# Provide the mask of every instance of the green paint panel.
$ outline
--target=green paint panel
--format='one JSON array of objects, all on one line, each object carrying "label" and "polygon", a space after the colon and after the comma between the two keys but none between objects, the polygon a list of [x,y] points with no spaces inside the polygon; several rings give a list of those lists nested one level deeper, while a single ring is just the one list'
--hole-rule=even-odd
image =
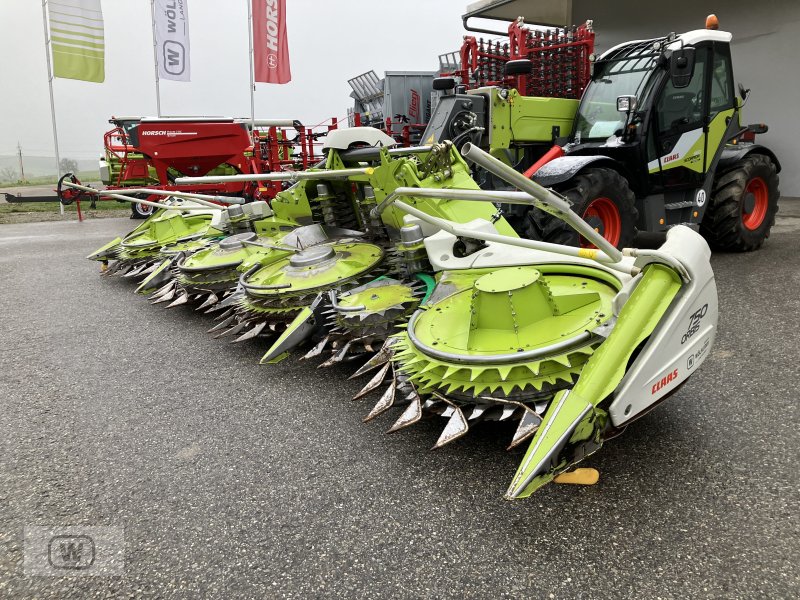
[{"label": "green paint panel", "polygon": [[[576,384],[561,404],[563,392],[554,399],[522,462],[509,489],[508,495],[517,498],[526,497],[551,480],[555,475],[569,467],[569,462],[563,460],[554,466],[543,467],[544,463],[553,460],[556,442],[579,443],[594,436],[599,445],[600,426],[604,423],[605,412],[594,409],[598,404],[614,391],[624,377],[628,362],[635,349],[653,332],[681,288],[681,280],[673,270],[659,264],[652,264],[645,267],[641,280],[622,310],[610,335],[587,362]],[[592,408],[581,422],[576,422],[576,415],[580,415],[588,405]]]}]

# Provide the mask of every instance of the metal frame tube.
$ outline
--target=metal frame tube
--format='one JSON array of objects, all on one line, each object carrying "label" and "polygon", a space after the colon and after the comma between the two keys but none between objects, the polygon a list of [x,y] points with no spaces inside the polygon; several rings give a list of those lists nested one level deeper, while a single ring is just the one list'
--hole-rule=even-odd
[{"label": "metal frame tube", "polygon": [[469,238],[515,246],[523,248],[544,251],[574,257],[590,259],[602,264],[612,269],[632,275],[636,269],[622,265],[619,260],[609,256],[602,251],[555,244],[545,242],[512,237],[499,234],[477,231],[465,228],[456,223],[435,217],[428,214],[395,198],[394,203],[402,210],[455,236]]},{"label": "metal frame tube", "polygon": [[[126,194],[141,193],[145,193],[167,197],[171,196],[191,199],[200,204],[211,207],[218,207],[219,203],[232,204],[244,204],[245,202],[243,198],[221,196],[216,196],[186,192],[173,191],[145,188],[132,188],[123,190]],[[102,190],[97,190],[97,195],[104,196],[109,192]]]},{"label": "metal frame tube", "polygon": [[292,128],[296,129],[303,126],[299,120],[293,119],[254,119],[252,122],[255,127],[277,127]]},{"label": "metal frame tube", "polygon": [[[381,148],[373,147],[367,148],[358,148],[350,150],[345,150],[338,153],[343,162],[361,160],[377,160],[380,156]],[[413,147],[395,148],[388,149],[387,151],[390,156],[406,156],[430,152],[434,146],[411,146]]]},{"label": "metal frame tube", "polygon": [[314,179],[326,180],[345,179],[352,176],[365,175],[371,175],[375,169],[368,167],[348,169],[311,171],[286,171],[275,173],[253,174],[247,174],[223,176],[182,177],[175,180],[175,184],[212,183],[262,181],[286,181],[293,182],[301,180]]},{"label": "metal frame tube", "polygon": [[394,202],[393,196],[430,198],[452,200],[475,201],[487,202],[488,201],[532,206],[539,205],[538,201],[525,192],[463,189],[447,189],[425,188],[400,187],[395,189],[394,193],[389,195],[377,206],[370,211],[373,218],[378,218],[390,204]]},{"label": "metal frame tube", "polygon": [[526,177],[514,169],[472,144],[467,142],[462,148],[461,152],[464,157],[521,190],[529,194],[549,207],[551,213],[565,221],[582,236],[617,262],[623,257],[622,253],[573,211],[569,203],[563,198]]},{"label": "metal frame tube", "polygon": [[[188,210],[200,210],[205,211],[210,210],[226,210],[225,207],[211,203],[207,206],[172,206],[164,204],[151,202],[115,193],[106,193],[104,195],[128,202],[140,204],[153,207],[157,209]],[[94,193],[99,191],[89,187],[64,181],[62,185],[73,188]]]}]

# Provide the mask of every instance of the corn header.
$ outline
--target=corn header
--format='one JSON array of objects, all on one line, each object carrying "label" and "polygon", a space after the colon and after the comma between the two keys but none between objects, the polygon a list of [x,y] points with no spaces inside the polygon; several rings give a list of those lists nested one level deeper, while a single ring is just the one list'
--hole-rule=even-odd
[{"label": "corn header", "polygon": [[[392,139],[372,129],[351,129],[329,134],[325,162],[310,170],[291,173],[231,176],[269,181],[281,178],[294,184],[257,210],[235,207],[247,214],[237,222],[226,208],[185,236],[162,222],[191,223],[203,210],[183,211],[189,201],[164,209],[142,225],[141,237],[153,243],[139,263],[130,260],[118,240],[88,258],[123,261],[155,302],[191,305],[215,315],[214,334],[231,340],[265,344],[264,364],[295,354],[324,366],[358,360],[354,376],[367,379],[357,398],[376,397],[364,420],[395,412],[390,431],[398,431],[427,417],[443,419],[443,430],[433,447],[453,442],[488,419],[514,423],[508,446],[530,445],[506,494],[508,498],[523,498],[553,479],[570,479],[570,469],[686,382],[708,355],[716,333],[717,299],[708,246],[701,236],[687,227],[673,227],[659,250],[617,249],[571,210],[570,203],[468,142],[459,151],[450,143],[394,149]],[[519,238],[498,209],[498,204],[532,207],[562,221],[595,247],[581,248]],[[471,178],[467,160],[506,182],[510,191],[481,191]],[[227,180],[221,176],[193,182]]]}]

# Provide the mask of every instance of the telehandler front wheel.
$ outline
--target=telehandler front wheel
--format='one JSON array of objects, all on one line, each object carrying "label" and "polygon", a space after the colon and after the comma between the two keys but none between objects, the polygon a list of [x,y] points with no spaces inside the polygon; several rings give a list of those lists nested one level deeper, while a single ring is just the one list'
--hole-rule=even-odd
[{"label": "telehandler front wheel", "polygon": [[769,236],[771,228],[774,224],[780,195],[778,174],[776,165],[765,155],[754,154],[746,157],[727,170],[717,176],[710,202],[701,222],[700,231],[713,249],[725,251],[750,251],[758,249]]},{"label": "telehandler front wheel", "polygon": [[[626,179],[613,169],[603,168],[590,168],[583,171],[568,181],[558,186],[557,191],[567,198],[572,204],[572,209],[613,245],[619,248],[630,247],[636,234],[636,223],[638,214],[635,204],[635,197]],[[534,208],[528,211],[522,223],[522,235],[531,239],[572,246],[593,247],[566,223],[549,214]]]}]

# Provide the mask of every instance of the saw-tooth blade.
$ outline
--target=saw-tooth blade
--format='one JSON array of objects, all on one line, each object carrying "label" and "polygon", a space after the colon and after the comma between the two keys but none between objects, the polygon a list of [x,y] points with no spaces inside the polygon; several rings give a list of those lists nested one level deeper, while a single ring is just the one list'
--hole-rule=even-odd
[{"label": "saw-tooth blade", "polygon": [[418,394],[416,394],[414,398],[406,408],[397,420],[387,432],[388,433],[393,433],[418,422],[423,417],[422,404]]},{"label": "saw-tooth blade", "polygon": [[529,409],[525,409],[516,431],[510,444],[506,450],[510,450],[518,446],[531,438],[537,431],[542,421],[542,417],[537,414],[533,411]]},{"label": "saw-tooth blade", "polygon": [[232,335],[234,335],[239,333],[247,327],[248,321],[242,321],[230,328],[222,332],[215,336],[216,339]]},{"label": "saw-tooth blade", "polygon": [[158,267],[160,263],[154,263],[148,267],[140,272],[139,274],[142,275],[147,275],[153,273]]},{"label": "saw-tooth blade", "polygon": [[448,422],[439,438],[432,449],[437,449],[461,437],[467,433],[470,428],[462,410],[458,407],[452,407],[454,410]]},{"label": "saw-tooth blade", "polygon": [[327,345],[330,339],[330,336],[327,336],[324,338],[308,352],[300,360],[307,360],[319,356]]},{"label": "saw-tooth blade", "polygon": [[199,311],[216,304],[219,302],[219,298],[211,291],[206,298],[206,300],[195,310]]},{"label": "saw-tooth blade", "polygon": [[385,346],[371,358],[348,379],[353,379],[358,377],[390,361],[394,353],[393,348]]},{"label": "saw-tooth blade", "polygon": [[173,289],[164,294],[157,299],[151,302],[151,304],[156,304],[170,301],[174,299],[176,294],[176,290],[174,287]]},{"label": "saw-tooth blade", "polygon": [[349,341],[343,346],[330,358],[326,361],[319,365],[317,368],[325,368],[333,365],[343,361],[352,342]]},{"label": "saw-tooth blade", "polygon": [[219,303],[218,308],[221,309],[229,307],[236,304],[241,298],[245,295],[237,289],[237,290],[232,293],[226,297]]},{"label": "saw-tooth blade", "polygon": [[393,379],[389,386],[385,391],[368,415],[363,420],[364,422],[368,422],[388,410],[393,406],[395,397],[396,388],[396,384]]},{"label": "saw-tooth blade", "polygon": [[385,378],[391,364],[389,361],[373,377],[352,399],[356,400],[366,395],[381,385]]},{"label": "saw-tooth blade", "polygon": [[140,274],[142,270],[146,267],[146,263],[144,264],[136,265],[134,266],[123,274],[123,277],[127,278],[131,278],[135,277]]},{"label": "saw-tooth blade", "polygon": [[235,308],[231,308],[229,309],[223,313],[215,317],[214,318],[215,321],[219,321],[224,320],[235,314]]},{"label": "saw-tooth blade", "polygon": [[167,283],[155,291],[150,295],[148,299],[153,300],[157,298],[171,290],[175,286],[176,282],[172,280]]},{"label": "saw-tooth blade", "polygon": [[111,261],[108,266],[105,270],[101,272],[101,276],[110,276],[119,271],[122,265],[120,261]]},{"label": "saw-tooth blade", "polygon": [[431,398],[427,398],[429,399],[426,399],[423,405],[423,411],[429,411],[433,409],[439,402],[438,401]]},{"label": "saw-tooth blade", "polygon": [[467,420],[475,420],[480,418],[486,412],[487,406],[475,405],[472,410]]},{"label": "saw-tooth blade", "polygon": [[177,298],[172,302],[165,307],[167,308],[171,308],[182,305],[187,303],[189,299],[189,294],[183,293]]},{"label": "saw-tooth blade", "polygon": [[262,321],[258,323],[248,331],[242,335],[232,341],[231,343],[237,343],[252,339],[258,336],[265,327],[266,325],[266,321]]},{"label": "saw-tooth blade", "polygon": [[498,420],[503,421],[509,419],[518,408],[515,406],[504,406],[501,415]]},{"label": "saw-tooth blade", "polygon": [[225,328],[229,326],[237,317],[233,314],[227,318],[216,325],[207,331],[207,333],[213,333]]}]

